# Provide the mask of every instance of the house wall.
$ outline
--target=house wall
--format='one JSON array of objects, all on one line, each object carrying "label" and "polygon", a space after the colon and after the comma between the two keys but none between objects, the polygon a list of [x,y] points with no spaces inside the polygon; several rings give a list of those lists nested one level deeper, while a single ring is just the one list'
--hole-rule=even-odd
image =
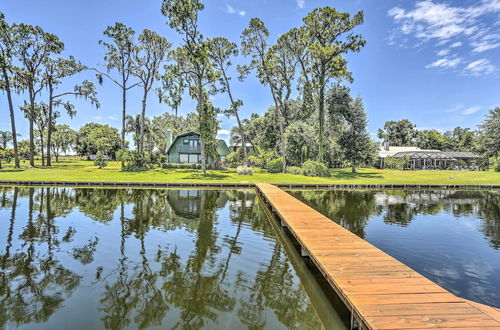
[{"label": "house wall", "polygon": [[[171,163],[181,163],[181,153],[177,151],[179,146],[187,146],[184,144],[184,140],[199,140],[199,136],[195,134],[190,134],[192,135],[183,136],[175,139],[171,148],[168,155],[168,161]],[[219,159],[224,158],[230,153],[230,151],[226,143],[222,140],[218,140],[216,150],[219,155]],[[200,155],[200,152],[189,152],[193,155],[195,154]]]}]

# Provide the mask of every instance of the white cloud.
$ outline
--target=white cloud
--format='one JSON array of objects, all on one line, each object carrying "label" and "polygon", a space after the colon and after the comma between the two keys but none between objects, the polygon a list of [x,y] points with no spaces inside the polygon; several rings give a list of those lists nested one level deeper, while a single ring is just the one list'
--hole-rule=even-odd
[{"label": "white cloud", "polygon": [[458,105],[453,108],[451,108],[444,110],[444,112],[449,113],[456,112],[462,109],[463,109],[464,105],[462,104],[460,104]]},{"label": "white cloud", "polygon": [[111,115],[106,117],[110,120],[118,120],[118,117],[115,115]]},{"label": "white cloud", "polygon": [[[448,55],[451,49],[460,47],[466,44],[473,48],[468,56],[500,47],[500,35],[495,24],[500,21],[500,0],[482,0],[474,2],[469,6],[454,5],[456,2],[437,0],[421,0],[416,2],[415,8],[408,8],[394,7],[388,11],[388,15],[393,18],[397,28],[392,33],[390,40],[391,44],[399,44],[393,40],[398,38],[405,41],[416,39],[420,45],[427,43],[432,43],[436,46],[442,46],[448,44],[448,49],[442,49],[437,54],[442,57]],[[467,63],[467,57],[462,61],[439,59],[426,67],[454,67],[460,63]],[[491,72],[496,68],[488,63],[491,67],[483,67],[481,71],[486,72]],[[469,61],[473,61],[472,57]]]},{"label": "white cloud", "polygon": [[491,64],[489,60],[484,58],[469,63],[465,68],[465,70],[469,73],[473,75],[478,76],[482,74],[486,74],[485,75],[493,73],[496,69],[496,67],[495,66]]},{"label": "white cloud", "polygon": [[488,41],[479,41],[481,42],[473,43],[472,42],[472,46],[476,47],[471,51],[474,53],[479,53],[492,49],[496,48],[500,46],[500,42],[489,43]]},{"label": "white cloud", "polygon": [[444,56],[449,54],[449,49],[443,49],[437,52],[438,57],[439,56]]},{"label": "white cloud", "polygon": [[226,12],[230,14],[232,14],[236,13],[236,10],[231,6],[227,4],[226,5]]},{"label": "white cloud", "polygon": [[441,58],[430,64],[426,65],[426,68],[438,67],[443,68],[451,68],[456,66],[462,62],[461,58]]},{"label": "white cloud", "polygon": [[93,119],[96,120],[101,120],[102,118],[102,116],[94,116]]},{"label": "white cloud", "polygon": [[480,110],[481,108],[481,106],[473,106],[469,107],[462,112],[462,114],[467,115],[473,114],[474,113]]},{"label": "white cloud", "polygon": [[303,9],[305,6],[305,0],[296,0],[297,6],[301,9]]},{"label": "white cloud", "polygon": [[239,10],[227,4],[226,3],[225,8],[226,13],[231,14],[237,14],[241,16],[245,16],[246,15],[246,11],[242,10]]},{"label": "white cloud", "polygon": [[229,135],[230,133],[230,131],[225,129],[221,129],[217,131],[217,135]]}]

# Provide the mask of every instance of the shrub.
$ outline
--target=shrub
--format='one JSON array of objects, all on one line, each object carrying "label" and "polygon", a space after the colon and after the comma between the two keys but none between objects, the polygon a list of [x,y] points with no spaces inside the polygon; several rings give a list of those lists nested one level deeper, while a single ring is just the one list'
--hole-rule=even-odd
[{"label": "shrub", "polygon": [[304,170],[302,168],[293,166],[289,166],[291,167],[287,167],[287,170],[286,168],[287,173],[295,175],[302,175],[304,174]]},{"label": "shrub", "polygon": [[154,166],[154,161],[149,153],[142,153],[135,151],[118,151],[116,154],[117,160],[121,161],[122,167],[122,171],[129,172],[146,171]]},{"label": "shrub", "polygon": [[162,163],[162,168],[167,169],[201,169],[201,164],[195,163],[164,163],[163,165]]},{"label": "shrub", "polygon": [[253,155],[249,155],[248,158],[248,165],[254,167],[258,167],[262,168],[262,162],[257,156]]},{"label": "shrub", "polygon": [[302,167],[304,172],[304,175],[309,176],[325,177],[329,177],[330,176],[330,172],[327,166],[321,162],[312,160],[307,160],[309,161],[304,162]]},{"label": "shrub", "polygon": [[283,169],[283,158],[281,157],[274,159],[269,162],[268,165],[267,169],[269,173],[281,173]]},{"label": "shrub", "polygon": [[108,165],[107,158],[102,154],[97,154],[97,155],[94,161],[94,165],[99,167],[100,170]]},{"label": "shrub", "polygon": [[225,165],[229,167],[235,167],[242,164],[243,160],[242,153],[238,151],[229,153],[230,154],[226,155],[224,162]]},{"label": "shrub", "polygon": [[496,172],[500,172],[500,160],[497,160],[495,164],[493,166],[494,171]]},{"label": "shrub", "polygon": [[251,167],[239,166],[238,166],[236,170],[237,174],[240,175],[253,175],[253,169]]}]

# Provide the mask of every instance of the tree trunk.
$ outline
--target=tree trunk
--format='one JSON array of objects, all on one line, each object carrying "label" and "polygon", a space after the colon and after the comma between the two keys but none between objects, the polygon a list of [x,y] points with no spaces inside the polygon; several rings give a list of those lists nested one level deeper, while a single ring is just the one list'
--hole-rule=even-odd
[{"label": "tree trunk", "polygon": [[351,171],[352,173],[356,173],[356,169],[355,164],[354,162],[351,162]]},{"label": "tree trunk", "polygon": [[[198,113],[200,117],[201,115],[204,107],[204,103],[203,90],[202,83],[201,79],[198,79],[197,85],[198,103]],[[205,145],[204,141],[201,137],[201,131],[200,134],[200,148],[202,172],[203,175],[207,174],[206,173],[206,156]]]},{"label": "tree trunk", "polygon": [[122,124],[121,139],[122,147],[121,145],[122,150],[125,150],[125,145],[126,147],[125,140],[125,132],[126,112],[126,88],[124,87],[125,82],[123,83],[122,92]]},{"label": "tree trunk", "polygon": [[28,118],[29,116],[29,147],[30,145],[29,151],[30,165],[31,167],[35,167],[34,156],[34,151],[35,147],[34,140],[34,123],[35,103],[33,88],[34,87],[30,86],[30,92],[29,90],[30,98],[30,112]]},{"label": "tree trunk", "polygon": [[43,130],[41,130],[40,135],[40,145],[41,157],[42,167],[46,166],[45,165],[44,148],[43,134]]},{"label": "tree trunk", "polygon": [[20,168],[20,164],[18,150],[17,138],[17,134],[15,122],[15,116],[10,87],[10,83],[9,78],[6,67],[2,65],[2,70],[4,78],[5,88],[7,96],[10,115],[11,123],[11,130],[13,143],[15,163],[15,168]]},{"label": "tree trunk", "polygon": [[318,111],[319,123],[319,147],[318,160],[322,162],[324,158],[323,159],[324,147],[323,141],[324,129],[324,88],[325,90],[324,81],[324,77],[322,74],[320,78],[319,103]]},{"label": "tree trunk", "polygon": [[49,97],[48,112],[48,116],[47,137],[47,166],[51,167],[51,141],[52,133],[53,125],[52,127],[53,106],[53,90],[52,83],[49,79],[48,85],[49,89]]},{"label": "tree trunk", "polygon": [[147,91],[145,86],[144,89],[144,93],[142,101],[142,109],[141,116],[140,129],[140,133],[139,152],[143,153],[144,149],[144,140],[145,120],[146,107],[147,97]]},{"label": "tree trunk", "polygon": [[243,153],[244,155],[244,166],[247,167],[248,167],[248,153],[246,143],[246,138],[243,130],[243,126],[239,117],[238,111],[235,111],[235,115],[237,120],[237,122],[241,137]]}]

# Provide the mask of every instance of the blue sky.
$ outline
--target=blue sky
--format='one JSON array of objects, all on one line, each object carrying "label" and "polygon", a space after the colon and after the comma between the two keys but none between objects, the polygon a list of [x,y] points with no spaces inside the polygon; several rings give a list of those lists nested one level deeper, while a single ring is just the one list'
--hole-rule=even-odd
[{"label": "blue sky", "polygon": [[[241,33],[252,17],[260,17],[270,29],[272,41],[292,27],[301,25],[304,16],[315,7],[330,5],[340,11],[355,12],[363,9],[366,23],[356,29],[368,41],[362,52],[348,55],[349,66],[355,80],[351,87],[354,95],[363,97],[369,117],[369,129],[373,134],[388,120],[408,118],[421,129],[432,128],[444,130],[459,126],[473,128],[480,123],[486,112],[495,105],[500,105],[500,0],[453,1],[351,0],[326,1],[322,0],[206,0],[200,23],[201,31],[208,37],[222,36],[239,43]],[[118,20],[139,32],[146,28],[154,30],[165,36],[177,47],[179,36],[168,28],[160,11],[161,0],[93,0],[79,1],[57,0],[1,0],[0,7],[8,22],[21,22],[42,26],[46,31],[57,34],[66,45],[64,55],[72,55],[88,66],[102,66],[104,51],[98,43],[104,29]],[[109,81],[97,88],[102,107],[97,110],[84,101],[74,101],[79,114],[72,120],[63,114],[60,121],[77,129],[89,120],[104,123],[120,128],[120,90]],[[269,90],[252,76],[242,83],[233,80],[235,96],[244,101],[243,116],[247,117],[253,112],[262,114],[272,102]],[[135,115],[140,111],[141,89],[137,88],[128,95],[128,112]],[[165,104],[159,104],[153,92],[148,101],[148,116],[158,115],[170,110]],[[5,96],[0,94],[0,130],[10,129]],[[65,88],[70,88],[79,80],[87,79],[96,82],[92,72],[85,72],[66,82]],[[17,122],[20,133],[27,138],[27,122],[17,110]],[[180,109],[181,114],[194,110],[194,104],[187,95]],[[224,107],[228,105],[227,96],[219,94],[212,99],[217,106]],[[221,117],[223,133],[235,124],[234,120]],[[16,106],[21,104],[24,96],[15,96]],[[235,63],[242,63],[246,59],[240,58]]]}]

